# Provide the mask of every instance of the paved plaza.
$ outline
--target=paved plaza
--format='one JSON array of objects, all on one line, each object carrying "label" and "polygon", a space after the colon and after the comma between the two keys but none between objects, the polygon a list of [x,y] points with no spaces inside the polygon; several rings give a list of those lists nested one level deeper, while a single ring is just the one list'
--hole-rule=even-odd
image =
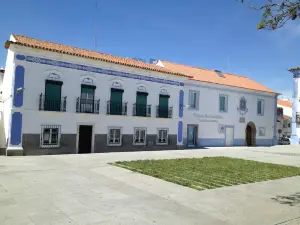
[{"label": "paved plaza", "polygon": [[106,164],[110,162],[141,159],[153,159],[225,156],[300,167],[300,148],[289,146],[242,148],[217,148],[193,150],[146,152],[112,153],[84,155],[29,156],[23,157],[0,157],[0,225],[12,224],[16,225],[73,224],[122,224],[126,225],[135,224],[167,224],[234,225],[285,225],[300,224],[300,177],[295,177],[257,183],[222,188],[211,190],[199,191],[133,172]]}]

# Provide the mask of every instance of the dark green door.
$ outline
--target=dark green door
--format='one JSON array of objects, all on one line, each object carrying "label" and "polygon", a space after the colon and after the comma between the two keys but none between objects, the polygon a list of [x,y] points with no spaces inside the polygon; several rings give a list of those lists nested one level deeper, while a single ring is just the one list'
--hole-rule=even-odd
[{"label": "dark green door", "polygon": [[160,95],[159,98],[159,117],[166,118],[168,118],[168,108],[169,96],[164,95]]},{"label": "dark green door", "polygon": [[47,79],[45,86],[45,96],[44,109],[50,111],[60,111],[61,109],[61,90],[62,82],[52,81],[48,81]]},{"label": "dark green door", "polygon": [[94,100],[95,88],[94,86],[82,85],[81,88],[81,94],[80,107],[80,111],[82,112],[93,113],[94,111]]},{"label": "dark green door", "polygon": [[147,95],[148,95],[147,93],[137,92],[136,101],[136,115],[139,116],[146,116],[147,104]]},{"label": "dark green door", "polygon": [[111,89],[110,107],[110,114],[117,115],[122,115],[122,100],[123,90],[115,89]]}]

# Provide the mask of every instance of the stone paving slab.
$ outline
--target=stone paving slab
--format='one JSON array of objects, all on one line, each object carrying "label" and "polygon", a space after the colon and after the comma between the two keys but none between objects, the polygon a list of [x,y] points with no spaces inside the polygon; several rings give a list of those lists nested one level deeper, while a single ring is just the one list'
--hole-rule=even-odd
[{"label": "stone paving slab", "polygon": [[289,165],[300,166],[300,148],[286,146],[282,147],[262,148],[218,148],[195,150],[185,150],[150,152],[113,153],[86,155],[76,155],[17,157],[0,157],[0,225],[15,224],[20,225],[39,224],[126,224],[170,224],[231,225],[239,224],[246,225],[261,224],[265,225],[286,224],[299,224],[300,198],[298,194],[300,190],[300,177],[288,178],[272,181],[228,187],[211,190],[199,191],[133,172],[106,164],[110,162],[143,159],[154,159],[226,156]]}]

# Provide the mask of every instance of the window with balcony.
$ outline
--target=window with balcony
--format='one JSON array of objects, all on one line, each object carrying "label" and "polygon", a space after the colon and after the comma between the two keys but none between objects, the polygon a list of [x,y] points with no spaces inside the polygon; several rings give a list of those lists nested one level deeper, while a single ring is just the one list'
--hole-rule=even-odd
[{"label": "window with balcony", "polygon": [[66,111],[66,97],[61,97],[62,82],[60,81],[58,81],[46,80],[45,85],[45,95],[41,94],[39,100],[39,110],[52,111]]},{"label": "window with balcony", "polygon": [[160,118],[172,118],[172,114],[173,108],[171,107],[169,107],[169,100],[170,96],[168,95],[161,95],[163,94],[159,95],[159,105],[157,107],[157,117]]},{"label": "window with balcony", "polygon": [[123,103],[123,94],[124,90],[123,89],[119,89],[111,88],[111,92],[110,101],[107,102],[107,114],[114,115],[127,115],[127,103]]},{"label": "window with balcony", "polygon": [[133,106],[133,115],[135,116],[150,117],[151,115],[151,105],[147,105],[147,99],[148,93],[142,92],[137,92],[136,97],[136,102]]},{"label": "window with balcony", "polygon": [[95,100],[95,91],[96,87],[91,85],[81,85],[81,94],[79,98],[77,98],[76,111],[76,112],[85,113],[99,113],[100,101],[99,99]]}]

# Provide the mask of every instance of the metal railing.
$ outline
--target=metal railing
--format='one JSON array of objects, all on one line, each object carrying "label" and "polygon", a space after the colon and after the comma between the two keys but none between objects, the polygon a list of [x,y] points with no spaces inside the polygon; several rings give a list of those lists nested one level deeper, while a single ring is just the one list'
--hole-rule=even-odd
[{"label": "metal railing", "polygon": [[66,112],[66,101],[67,97],[64,97],[60,99],[50,99],[45,97],[45,95],[40,94],[39,101],[39,110],[48,111],[57,111]]},{"label": "metal railing", "polygon": [[76,112],[79,113],[88,113],[99,114],[100,104],[100,98],[99,100],[89,99],[83,99],[78,97],[76,103]]},{"label": "metal railing", "polygon": [[156,109],[156,117],[159,118],[172,118],[173,111],[173,107],[167,107],[157,106]]},{"label": "metal railing", "polygon": [[139,104],[133,104],[133,116],[151,117],[151,105]]},{"label": "metal railing", "polygon": [[107,114],[112,115],[127,115],[127,103],[119,103],[108,101],[107,102]]}]

